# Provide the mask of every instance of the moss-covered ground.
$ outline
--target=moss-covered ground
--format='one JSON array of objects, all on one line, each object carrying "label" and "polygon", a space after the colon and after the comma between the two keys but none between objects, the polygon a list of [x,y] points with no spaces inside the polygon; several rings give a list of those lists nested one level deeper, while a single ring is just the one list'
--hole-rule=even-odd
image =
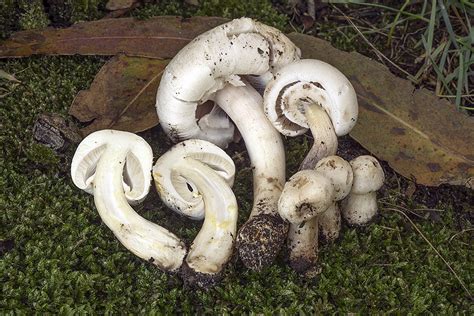
[{"label": "moss-covered ground", "polygon": [[[77,92],[88,87],[107,57],[32,57],[32,58],[0,61],[0,69],[14,75],[21,83],[1,81],[0,116],[1,121],[0,192],[0,314],[89,313],[193,313],[197,312],[287,314],[299,313],[374,312],[454,314],[474,314],[473,301],[454,274],[413,225],[417,227],[453,268],[470,292],[474,293],[474,278],[472,226],[474,198],[472,192],[462,188],[447,187],[439,189],[415,188],[386,167],[387,182],[380,194],[381,216],[375,223],[361,230],[344,226],[341,238],[336,244],[322,248],[320,260],[323,273],[315,280],[302,280],[284,263],[284,254],[269,268],[257,273],[245,270],[237,259],[232,260],[220,285],[208,291],[186,289],[178,276],[166,274],[128,252],[101,221],[91,197],[72,185],[68,172],[75,145],[59,155],[32,140],[32,128],[37,116],[44,112],[56,112],[68,119],[67,110]],[[155,193],[151,192],[145,203],[135,208],[141,215],[172,230],[189,243],[200,229],[200,223],[191,222],[171,213],[163,207]],[[287,19],[265,2],[243,8],[239,1],[206,1],[202,13],[231,17],[247,13],[282,27]],[[251,172],[244,146],[240,144],[227,149],[236,163],[238,172],[234,188],[240,208],[239,223],[244,222],[252,205]],[[286,140],[289,176],[295,172],[308,147],[309,138]],[[152,144],[156,158],[172,145],[157,127],[141,134]],[[173,13],[183,9],[181,4],[162,1],[160,5],[149,5],[132,13],[144,18],[150,14]],[[364,151],[348,140],[342,140],[341,153],[347,157]]]}]

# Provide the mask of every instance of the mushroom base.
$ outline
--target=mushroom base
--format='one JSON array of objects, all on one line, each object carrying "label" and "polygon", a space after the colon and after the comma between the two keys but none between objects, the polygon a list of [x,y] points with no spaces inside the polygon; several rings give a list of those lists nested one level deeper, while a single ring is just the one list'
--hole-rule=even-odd
[{"label": "mushroom base", "polygon": [[300,256],[296,256],[289,259],[289,264],[292,269],[299,274],[304,277],[309,278],[313,278],[320,274],[322,270],[321,266],[315,262],[315,258],[311,257]]},{"label": "mushroom base", "polygon": [[245,266],[249,269],[258,271],[272,263],[279,252],[286,239],[288,230],[288,225],[278,214],[259,214],[254,216],[245,223],[240,230],[237,239],[237,245],[239,256]]},{"label": "mushroom base", "polygon": [[185,287],[190,288],[195,288],[208,289],[216,285],[222,279],[223,275],[222,271],[215,273],[210,274],[208,273],[204,273],[196,271],[190,267],[185,261],[180,269],[180,274],[184,282]]}]

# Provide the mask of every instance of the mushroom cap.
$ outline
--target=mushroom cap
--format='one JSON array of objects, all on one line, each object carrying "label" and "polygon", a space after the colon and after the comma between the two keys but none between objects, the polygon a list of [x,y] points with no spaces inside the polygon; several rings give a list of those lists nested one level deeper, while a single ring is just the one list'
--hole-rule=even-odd
[{"label": "mushroom cap", "polygon": [[213,126],[226,126],[227,131],[234,127],[229,125],[228,118],[214,118],[222,122],[201,124],[196,124],[195,113],[198,105],[212,98],[213,94],[224,87],[228,83],[238,87],[244,85],[238,75],[262,75],[280,67],[290,61],[298,59],[300,55],[299,49],[281,32],[273,28],[247,18],[240,18],[221,25],[204,33],[197,37],[182,49],[172,60],[165,69],[157,92],[156,107],[161,125],[167,134],[175,141],[193,138],[205,139],[224,147],[232,140],[232,133],[222,131],[220,136],[213,131]]},{"label": "mushroom cap", "polygon": [[350,161],[351,166],[354,174],[354,178],[352,186],[352,192],[356,194],[364,194],[376,191],[382,187],[384,180],[384,172],[380,164],[377,159],[372,156],[368,155],[364,155],[356,158]]},{"label": "mushroom cap", "polygon": [[131,133],[113,130],[100,130],[89,135],[78,145],[71,164],[71,174],[73,182],[76,186],[90,194],[94,193],[93,183],[96,167],[101,156],[108,146],[125,147],[129,147],[123,174],[123,187],[126,199],[131,204],[135,204],[140,202],[145,198],[149,191],[151,179],[150,167],[152,164],[153,156],[151,148],[141,137]]},{"label": "mushroom cap", "polygon": [[266,115],[278,131],[287,136],[296,136],[305,133],[309,127],[306,121],[304,107],[316,103],[323,107],[331,119],[336,135],[340,136],[348,134],[355,125],[358,114],[358,105],[355,91],[350,82],[338,69],[320,60],[302,59],[286,65],[277,71],[273,81],[269,82],[264,92],[264,106]]},{"label": "mushroom cap", "polygon": [[335,194],[334,186],[331,181],[320,172],[312,170],[302,170],[293,175],[285,185],[278,203],[278,211],[281,217],[293,224],[298,224],[310,219],[323,212],[333,203]]},{"label": "mushroom cap", "polygon": [[204,216],[204,204],[203,199],[194,183],[185,179],[174,166],[179,165],[179,161],[185,164],[187,159],[193,159],[199,161],[212,169],[231,187],[233,184],[235,173],[235,166],[231,158],[221,149],[215,145],[207,141],[196,139],[191,139],[177,144],[158,159],[153,168],[153,176],[157,190],[162,200],[168,207],[177,212],[193,219],[202,219]]},{"label": "mushroom cap", "polygon": [[315,170],[321,173],[331,180],[334,186],[335,190],[335,201],[340,201],[350,193],[353,181],[353,172],[351,166],[347,161],[342,158],[338,156],[329,156],[320,160],[316,165]]}]

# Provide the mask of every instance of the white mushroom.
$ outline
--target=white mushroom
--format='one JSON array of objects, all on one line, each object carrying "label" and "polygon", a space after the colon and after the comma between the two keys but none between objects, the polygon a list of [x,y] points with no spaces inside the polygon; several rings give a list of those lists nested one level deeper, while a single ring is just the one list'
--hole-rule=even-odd
[{"label": "white mushroom", "polygon": [[315,170],[321,173],[332,182],[335,190],[335,194],[334,201],[326,211],[318,216],[319,230],[319,235],[323,241],[332,242],[338,238],[341,227],[341,214],[339,208],[339,206],[335,203],[344,199],[350,192],[353,181],[353,172],[350,164],[345,160],[338,156],[329,156],[322,159],[316,165]]},{"label": "white mushroom", "polygon": [[300,169],[312,169],[320,159],[336,153],[337,147],[337,136],[345,135],[350,132],[356,122],[358,114],[358,106],[355,92],[349,80],[336,68],[324,62],[318,60],[302,59],[289,64],[278,70],[274,79],[268,83],[264,95],[264,105],[265,113],[277,130],[283,134],[291,137],[303,134],[309,127],[314,138],[313,146],[301,165]]},{"label": "white mushroom", "polygon": [[263,75],[268,78],[269,73],[292,61],[299,59],[300,51],[285,35],[277,30],[248,18],[240,18],[224,24],[200,35],[183,48],[172,60],[165,69],[157,93],[156,106],[161,125],[169,137],[176,141],[192,138],[196,138],[208,140],[221,147],[225,147],[232,140],[233,132],[233,126],[226,117],[218,111],[213,111],[196,122],[195,113],[198,105],[212,98],[216,91],[220,90],[227,84],[238,86],[244,85],[238,75]]},{"label": "white mushroom", "polygon": [[351,191],[348,197],[343,201],[342,208],[342,214],[345,220],[351,225],[366,225],[372,220],[377,213],[377,208],[376,191],[382,187],[384,180],[384,173],[382,167],[375,157],[367,155],[360,156],[350,161],[353,170],[354,178]]},{"label": "white mushroom", "polygon": [[74,184],[85,191],[94,195],[94,202],[101,218],[123,245],[133,253],[166,271],[176,271],[181,265],[186,252],[183,242],[168,230],[141,217],[130,207],[129,202],[138,202],[145,198],[149,191],[153,156],[150,146],[140,137],[131,133],[111,130],[101,130],[86,137],[79,145],[72,160],[71,173]]},{"label": "white mushroom", "polygon": [[259,270],[272,262],[278,253],[286,238],[288,226],[279,216],[277,210],[277,205],[285,179],[285,158],[284,149],[280,134],[274,129],[263,113],[263,104],[262,97],[250,86],[235,87],[230,84],[215,94],[214,99],[229,116],[237,126],[245,142],[253,171],[253,188],[254,198],[253,205],[249,220],[242,226],[238,234],[237,245],[240,258],[248,269]]},{"label": "white mushroom", "polygon": [[224,151],[207,141],[192,139],[178,144],[158,159],[153,169],[154,180],[161,198],[170,207],[174,210],[183,213],[185,209],[198,209],[201,204],[204,208],[205,213],[203,226],[191,245],[182,270],[184,281],[191,286],[208,287],[215,284],[221,276],[221,272],[231,256],[237,228],[237,203],[234,195],[230,187],[235,172],[235,168],[231,158],[226,155]]},{"label": "white mushroom", "polygon": [[177,145],[172,147],[168,152],[161,156],[153,168],[153,175],[156,188],[164,203],[170,208],[180,214],[196,220],[200,220],[204,218],[205,211],[204,202],[202,197],[193,183],[185,180],[175,169],[174,166],[181,161],[188,160],[191,158],[199,161],[211,168],[224,179],[228,187],[232,187],[235,173],[235,166],[231,158],[221,149],[206,141],[193,140],[182,142]]},{"label": "white mushroom", "polygon": [[317,247],[318,239],[318,216],[326,211],[333,203],[336,194],[332,182],[320,172],[312,170],[302,170],[293,175],[285,185],[278,203],[278,210],[282,218],[290,222],[290,228],[288,237],[289,255],[290,266],[296,271],[309,276],[314,275],[317,271],[316,264],[318,256],[318,251]]}]

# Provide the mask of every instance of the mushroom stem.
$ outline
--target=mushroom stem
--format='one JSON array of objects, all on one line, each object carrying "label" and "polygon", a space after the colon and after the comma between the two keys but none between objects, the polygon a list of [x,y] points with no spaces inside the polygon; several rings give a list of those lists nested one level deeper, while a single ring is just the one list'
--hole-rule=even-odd
[{"label": "mushroom stem", "polygon": [[205,219],[202,228],[194,240],[185,261],[187,266],[182,268],[185,275],[184,279],[187,283],[203,287],[207,287],[214,284],[217,280],[221,271],[231,256],[235,236],[237,227],[237,203],[231,188],[227,185],[222,177],[209,167],[200,162],[190,158],[186,158],[186,163],[178,164],[175,168],[180,170],[181,175],[188,180],[192,182],[203,197],[205,208]]},{"label": "mushroom stem", "polygon": [[249,220],[243,225],[238,234],[237,243],[240,258],[247,268],[258,270],[271,263],[278,253],[285,240],[288,227],[278,213],[278,202],[285,180],[285,157],[283,144],[280,135],[267,119],[263,111],[263,100],[256,90],[249,85],[238,87],[229,85],[216,93],[214,100],[227,114],[237,126],[244,140],[250,159],[253,172],[253,185],[254,201]]},{"label": "mushroom stem", "polygon": [[305,106],[305,116],[314,139],[313,145],[301,164],[299,170],[314,169],[318,161],[328,156],[335,155],[337,150],[338,143],[337,136],[330,118],[326,111],[316,103]]},{"label": "mushroom stem", "polygon": [[297,272],[303,274],[308,277],[314,276],[319,273],[319,268],[316,264],[318,260],[318,217],[314,217],[298,225],[291,224],[288,235],[289,260],[290,266]]},{"label": "mushroom stem", "polygon": [[367,225],[374,218],[377,213],[378,208],[377,205],[376,192],[375,191],[364,194],[358,194],[352,193],[343,201],[344,217],[350,225],[356,225],[360,226]]},{"label": "mushroom stem", "polygon": [[339,233],[341,228],[341,215],[339,207],[335,202],[329,206],[327,210],[318,216],[318,219],[320,232],[319,234],[321,238],[323,243],[326,242],[330,242],[334,241],[339,237]]},{"label": "mushroom stem", "polygon": [[171,271],[178,269],[181,265],[186,252],[185,246],[180,239],[166,229],[147,220],[138,215],[127,202],[123,188],[122,176],[126,161],[127,156],[130,152],[129,147],[115,144],[106,148],[98,162],[94,179],[94,200],[99,214],[106,225],[112,230],[114,234],[124,246],[136,255],[150,262],[164,270]]},{"label": "mushroom stem", "polygon": [[326,211],[333,202],[335,195],[335,190],[333,184],[322,173],[312,170],[304,170],[298,172],[289,179],[284,188],[281,196],[279,200],[278,211],[283,218],[290,222],[290,232],[288,238],[288,245],[290,264],[297,272],[309,276],[313,276],[319,272],[315,264],[317,260],[318,236],[319,215]]}]

